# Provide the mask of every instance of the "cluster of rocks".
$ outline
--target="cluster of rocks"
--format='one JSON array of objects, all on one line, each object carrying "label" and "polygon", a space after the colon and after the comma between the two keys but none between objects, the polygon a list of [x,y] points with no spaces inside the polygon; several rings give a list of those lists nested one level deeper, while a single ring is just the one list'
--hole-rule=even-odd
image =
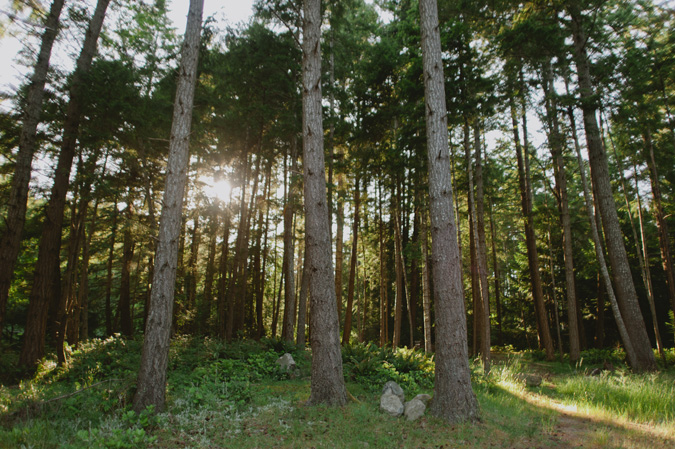
[{"label": "cluster of rocks", "polygon": [[408,421],[413,421],[423,416],[426,410],[427,403],[431,400],[431,396],[424,394],[419,394],[409,401],[405,402],[405,394],[402,388],[394,381],[389,381],[384,385],[380,401],[380,410],[392,416],[397,417],[404,415]]}]

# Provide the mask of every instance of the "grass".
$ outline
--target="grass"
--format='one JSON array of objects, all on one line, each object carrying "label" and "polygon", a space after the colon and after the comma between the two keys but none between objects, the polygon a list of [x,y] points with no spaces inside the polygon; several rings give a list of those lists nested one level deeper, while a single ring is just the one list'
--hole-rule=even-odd
[{"label": "grass", "polygon": [[[494,447],[567,447],[582,444],[586,447],[673,447],[675,431],[675,374],[672,369],[655,374],[633,375],[621,364],[620,355],[614,354],[616,370],[593,377],[585,374],[606,360],[607,355],[588,353],[583,364],[543,363],[537,353],[509,353],[495,358],[491,374],[485,377],[478,362],[472,366],[473,386],[481,408],[481,422],[452,425],[428,415],[413,423],[379,413],[379,393],[386,380],[396,380],[404,389],[408,398],[433,391],[433,358],[420,352],[362,345],[345,348],[343,358],[347,388],[356,400],[341,408],[311,407],[304,405],[310,394],[310,354],[278,340],[225,344],[220,341],[178,338],[172,344],[166,411],[157,414],[149,409],[138,415],[130,409],[140,351],[140,341],[114,338],[88,342],[72,353],[68,367],[58,368],[52,359],[44,360],[35,376],[16,385],[0,385],[0,448],[197,448],[232,447],[242,448],[399,447],[436,447],[471,448]],[[300,376],[292,379],[278,369],[275,360],[286,351],[292,353],[300,369]],[[538,373],[545,379],[540,387],[526,387],[521,374]]]}]

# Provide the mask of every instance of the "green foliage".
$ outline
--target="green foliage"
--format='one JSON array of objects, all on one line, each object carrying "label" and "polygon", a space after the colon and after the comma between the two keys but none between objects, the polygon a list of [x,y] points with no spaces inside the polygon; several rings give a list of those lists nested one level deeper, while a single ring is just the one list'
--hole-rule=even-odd
[{"label": "green foliage", "polygon": [[398,383],[407,393],[414,394],[432,389],[434,377],[434,367],[432,358],[422,351],[403,348],[394,349],[388,346],[379,347],[371,343],[356,343],[343,347],[342,353],[344,373],[347,379],[357,382],[371,391],[379,391],[387,381],[393,380]]}]

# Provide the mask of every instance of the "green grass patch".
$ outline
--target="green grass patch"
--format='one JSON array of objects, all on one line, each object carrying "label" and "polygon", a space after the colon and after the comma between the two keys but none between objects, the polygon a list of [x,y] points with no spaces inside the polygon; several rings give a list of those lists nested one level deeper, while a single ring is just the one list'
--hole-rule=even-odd
[{"label": "green grass patch", "polygon": [[[473,387],[481,408],[481,422],[453,426],[427,415],[414,423],[379,412],[379,394],[384,383],[392,379],[402,385],[408,399],[421,392],[433,394],[434,358],[421,352],[358,343],[343,349],[344,374],[349,392],[357,399],[340,408],[305,406],[310,394],[311,353],[277,339],[228,343],[217,340],[180,337],[172,341],[168,377],[167,409],[160,414],[148,409],[137,415],[131,407],[142,342],[115,337],[104,340],[92,340],[71,351],[68,366],[57,367],[53,358],[44,359],[34,376],[15,385],[0,385],[0,448],[204,448],[217,447],[342,448],[437,447],[470,448],[493,447],[560,447],[565,441],[560,438],[560,412],[536,401],[570,404],[593,413],[675,428],[673,371],[633,376],[615,359],[617,370],[593,378],[584,374],[597,363],[604,363],[608,354],[588,354],[585,362],[576,365],[542,362],[537,353],[502,353],[495,359],[491,373],[485,377],[479,362],[472,364]],[[582,439],[605,448],[623,430],[607,426],[585,430],[581,423]],[[274,363],[284,352],[291,352],[299,369],[292,379]],[[539,373],[545,377],[541,387],[525,387],[524,373]]]}]

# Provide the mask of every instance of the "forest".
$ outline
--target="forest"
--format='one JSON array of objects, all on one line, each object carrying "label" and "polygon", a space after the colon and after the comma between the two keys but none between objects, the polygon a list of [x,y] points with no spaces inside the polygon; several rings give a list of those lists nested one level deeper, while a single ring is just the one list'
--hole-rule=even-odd
[{"label": "forest", "polygon": [[[653,0],[458,0],[256,0],[250,21],[226,26],[214,17],[202,17],[203,0],[191,0],[184,36],[170,22],[166,0],[15,1],[0,20],[0,33],[24,36],[26,45],[19,59],[29,75],[15,92],[3,92],[0,114],[0,386],[57,376],[91,389],[98,377],[85,382],[65,369],[79,366],[86,350],[127,357],[125,345],[136,354],[125,368],[125,399],[115,402],[146,428],[164,429],[147,410],[164,411],[166,386],[181,385],[179,353],[221,354],[225,359],[274,362],[269,354],[293,353],[311,385],[308,404],[342,405],[356,399],[344,384],[394,365],[398,381],[417,391],[435,391],[430,413],[451,423],[478,420],[478,405],[494,394],[493,376],[515,382],[521,362],[577,372],[594,362],[604,371],[656,377],[668,397],[669,367],[675,363],[675,283],[671,247],[675,234],[675,11],[670,3]],[[156,442],[146,434],[124,435],[130,445],[111,446],[91,432],[80,443],[109,447],[138,447]],[[668,403],[661,419],[673,424],[675,404]],[[194,369],[207,376],[223,359]],[[12,407],[0,387],[0,414]],[[54,61],[53,48],[68,54],[69,61]],[[246,382],[267,376],[259,365]],[[247,382],[243,403],[256,402]],[[490,419],[499,414],[483,404],[481,413]]]}]

